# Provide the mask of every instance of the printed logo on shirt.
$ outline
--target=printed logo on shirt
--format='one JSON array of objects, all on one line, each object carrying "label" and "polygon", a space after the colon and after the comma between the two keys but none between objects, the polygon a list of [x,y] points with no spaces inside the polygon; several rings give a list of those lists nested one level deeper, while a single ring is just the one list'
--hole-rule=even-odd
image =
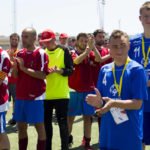
[{"label": "printed logo on shirt", "polygon": [[103,78],[102,83],[106,86],[107,85],[106,74],[106,72]]},{"label": "printed logo on shirt", "polygon": [[6,70],[9,68],[6,66],[4,66],[3,69]]},{"label": "printed logo on shirt", "polygon": [[115,97],[117,94],[118,93],[116,89],[114,84],[110,87],[109,91],[112,95],[113,96]]},{"label": "printed logo on shirt", "polygon": [[139,47],[135,47],[134,50],[134,57],[137,58],[135,57],[140,57],[140,45]]},{"label": "printed logo on shirt", "polygon": [[142,39],[133,41],[133,44],[138,45],[136,44],[141,44],[141,40]]}]

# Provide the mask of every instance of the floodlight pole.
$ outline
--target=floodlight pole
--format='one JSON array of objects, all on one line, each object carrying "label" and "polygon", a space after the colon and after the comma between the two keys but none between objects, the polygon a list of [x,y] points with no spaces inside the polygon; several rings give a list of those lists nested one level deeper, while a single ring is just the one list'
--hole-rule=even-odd
[{"label": "floodlight pole", "polygon": [[12,5],[12,32],[16,32],[17,31],[16,20],[16,0],[13,0]]},{"label": "floodlight pole", "polygon": [[104,31],[104,7],[106,3],[105,4],[105,0],[98,0],[99,8],[99,15],[100,25],[100,29],[103,29]]}]

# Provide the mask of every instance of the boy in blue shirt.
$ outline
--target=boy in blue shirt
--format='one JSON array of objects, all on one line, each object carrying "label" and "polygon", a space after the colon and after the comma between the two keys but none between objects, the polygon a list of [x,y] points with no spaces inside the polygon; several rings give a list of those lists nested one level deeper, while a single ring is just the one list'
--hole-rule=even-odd
[{"label": "boy in blue shirt", "polygon": [[112,32],[109,40],[110,52],[111,57],[114,59],[114,62],[103,66],[100,72],[99,77],[97,84],[97,89],[95,89],[96,93],[95,95],[91,94],[87,95],[86,101],[91,105],[98,108],[98,114],[102,114],[101,126],[100,131],[101,131],[100,136],[100,150],[142,150],[142,135],[143,109],[142,105],[143,101],[147,99],[146,84],[146,78],[144,68],[138,63],[132,60],[128,56],[128,51],[130,47],[129,38],[126,33],[119,30],[116,30]]},{"label": "boy in blue shirt", "polygon": [[141,6],[141,7],[139,12],[140,14],[139,18],[142,24],[144,32],[140,34],[136,35],[133,36],[130,40],[131,45],[130,47],[129,54],[130,58],[136,61],[141,64],[144,68],[147,76],[147,87],[148,97],[148,101],[144,101],[144,114],[143,131],[143,144],[146,145],[150,145],[150,129],[149,131],[150,123],[150,54],[149,56],[150,50],[150,1],[146,2]]}]

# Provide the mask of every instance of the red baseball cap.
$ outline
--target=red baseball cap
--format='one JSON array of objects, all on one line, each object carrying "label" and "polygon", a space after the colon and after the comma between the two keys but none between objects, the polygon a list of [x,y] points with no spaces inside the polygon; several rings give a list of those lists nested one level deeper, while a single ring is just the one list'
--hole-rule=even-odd
[{"label": "red baseball cap", "polygon": [[55,38],[56,37],[54,32],[52,30],[48,29],[44,30],[41,34],[41,37],[40,42],[47,42]]},{"label": "red baseball cap", "polygon": [[68,35],[65,33],[61,33],[59,37],[60,38],[68,38]]}]

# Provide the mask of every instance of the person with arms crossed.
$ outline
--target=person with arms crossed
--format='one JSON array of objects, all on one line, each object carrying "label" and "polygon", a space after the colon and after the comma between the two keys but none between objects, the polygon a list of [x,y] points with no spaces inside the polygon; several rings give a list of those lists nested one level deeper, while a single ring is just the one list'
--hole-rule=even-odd
[{"label": "person with arms crossed", "polygon": [[100,132],[100,143],[99,148],[102,150],[109,150],[113,149],[120,150],[142,150],[142,139],[143,131],[142,133],[143,117],[143,106],[142,104],[144,100],[147,100],[146,83],[146,77],[144,69],[140,64],[135,61],[131,60],[128,56],[128,51],[130,47],[129,39],[128,35],[124,32],[119,30],[114,30],[110,36],[109,42],[110,52],[111,57],[114,59],[114,62],[104,65],[101,69],[99,76],[97,85],[97,89],[95,89],[96,94],[89,94],[86,98],[87,103],[95,107],[99,108],[97,111],[98,114],[102,114]]}]

